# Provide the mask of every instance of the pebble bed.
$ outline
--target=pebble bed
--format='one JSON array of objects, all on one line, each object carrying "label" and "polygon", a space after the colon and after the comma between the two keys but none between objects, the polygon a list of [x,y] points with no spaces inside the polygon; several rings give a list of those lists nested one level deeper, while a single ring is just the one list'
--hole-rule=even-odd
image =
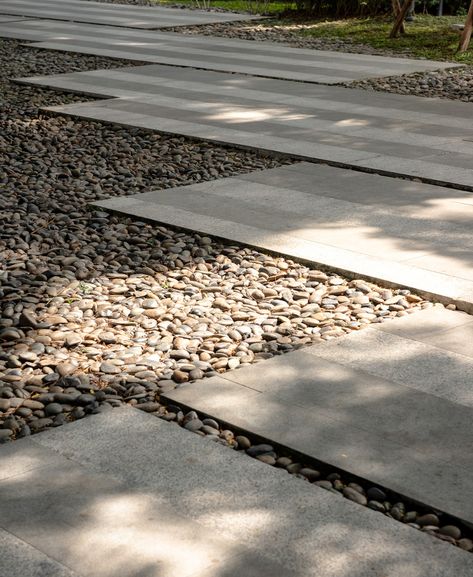
[{"label": "pebble bed", "polygon": [[199,415],[193,410],[187,412],[179,406],[170,404],[166,406],[157,405],[153,407],[149,406],[142,408],[148,412],[153,412],[160,418],[177,423],[178,425],[211,441],[219,443],[232,449],[244,452],[249,456],[269,465],[284,469],[290,474],[314,485],[346,498],[358,504],[369,508],[386,516],[458,547],[466,552],[473,552],[473,536],[472,527],[464,524],[444,513],[421,504],[412,502],[404,497],[389,490],[375,485],[364,479],[355,478],[348,473],[334,468],[327,464],[306,459],[302,456],[291,453],[290,449],[282,447],[275,448],[268,441],[251,437],[251,435],[232,430],[214,419]]},{"label": "pebble bed", "polygon": [[[222,244],[206,237],[115,216],[88,206],[95,199],[217,178],[279,165],[282,160],[137,130],[40,114],[39,105],[73,101],[78,97],[12,84],[4,77],[2,83],[5,102],[1,134],[4,227],[0,232],[0,248],[3,264],[0,280],[0,440],[7,441],[85,416],[105,405],[154,403],[160,393],[183,383],[242,366],[322,340],[335,338],[374,322],[408,314],[432,304],[405,290],[383,289],[360,279],[350,280],[247,248]],[[2,44],[5,77],[66,70],[73,60],[73,69],[114,65],[115,61],[37,50],[9,41]]]}]

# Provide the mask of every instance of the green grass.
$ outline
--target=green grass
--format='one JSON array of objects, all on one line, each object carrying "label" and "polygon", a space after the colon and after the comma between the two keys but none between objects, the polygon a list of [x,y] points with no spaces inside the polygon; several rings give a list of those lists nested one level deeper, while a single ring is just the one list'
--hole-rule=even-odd
[{"label": "green grass", "polygon": [[296,6],[295,2],[280,0],[282,1],[248,0],[161,0],[154,0],[158,4],[176,4],[176,2],[180,4],[187,4],[193,7],[206,8],[210,7],[217,8],[222,8],[236,12],[246,12],[254,14],[262,14],[270,16],[277,16],[289,10],[296,10]]},{"label": "green grass", "polygon": [[339,38],[371,46],[377,48],[412,54],[414,56],[437,60],[445,60],[473,64],[473,47],[466,53],[459,55],[455,54],[459,40],[459,33],[451,28],[451,24],[462,23],[462,17],[440,17],[417,15],[414,22],[406,23],[406,33],[394,39],[389,39],[389,33],[392,27],[392,21],[387,19],[355,19],[307,22],[300,31],[301,35],[318,38]]},{"label": "green grass", "polygon": [[[428,59],[444,60],[468,64],[473,64],[473,45],[467,53],[456,55],[459,38],[459,33],[451,28],[452,24],[463,23],[466,16],[450,16],[438,17],[426,15],[416,15],[414,22],[406,23],[406,33],[395,39],[390,39],[389,35],[392,25],[392,18],[356,18],[340,20],[311,20],[310,18],[296,15],[292,18],[280,17],[297,8],[295,3],[282,1],[236,0],[211,0],[204,5],[204,0],[177,0],[183,4],[202,7],[207,6],[225,8],[234,11],[261,13],[279,18],[265,22],[265,25],[291,30],[299,35],[317,38],[341,38],[356,43],[368,45],[381,50],[392,51]],[[176,0],[155,0],[161,4],[173,4]]]}]

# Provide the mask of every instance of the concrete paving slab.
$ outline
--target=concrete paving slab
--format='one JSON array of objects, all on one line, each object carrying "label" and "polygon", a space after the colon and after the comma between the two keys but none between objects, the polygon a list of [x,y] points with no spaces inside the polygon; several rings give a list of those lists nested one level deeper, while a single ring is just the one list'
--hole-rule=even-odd
[{"label": "concrete paving slab", "polygon": [[[195,576],[242,575],[251,567],[258,570],[255,575],[267,577],[282,569],[278,565],[232,542],[223,540],[191,520],[181,516],[166,504],[160,494],[153,495],[127,486],[106,475],[94,473],[49,449],[50,460],[48,466],[9,478],[0,483],[0,517],[2,526],[39,550],[71,567],[84,576],[113,577],[135,575],[154,577]],[[43,458],[46,448],[37,445],[38,452]],[[22,574],[13,572],[8,577]]]},{"label": "concrete paving slab", "polygon": [[[241,546],[260,551],[283,566],[281,575],[332,577],[398,577],[401,568],[403,577],[438,577],[452,574],[458,577],[467,577],[473,568],[473,560],[465,553],[339,497],[219,445],[204,440],[184,430],[132,409],[121,409],[74,423],[62,431],[51,430],[35,437],[35,442],[86,464],[88,469],[106,471],[108,475],[132,484],[138,492],[162,496],[177,510],[222,538],[229,537]],[[194,480],[194,487],[189,489],[189,476]],[[121,463],[117,452],[117,446],[122,456]],[[228,576],[225,571],[217,576]]]},{"label": "concrete paving slab", "polygon": [[[460,308],[473,311],[473,281],[471,277],[473,246],[470,223],[473,216],[473,205],[465,204],[472,195],[468,192],[315,164],[301,163],[228,179],[102,201],[97,206],[137,217],[192,229],[289,255],[340,268],[352,274],[368,274],[371,278],[412,288],[424,294],[455,303]],[[422,266],[428,258],[429,268]]]},{"label": "concrete paving slab", "polygon": [[0,6],[2,13],[9,15],[34,17],[44,19],[82,22],[142,29],[151,29],[174,26],[204,24],[218,22],[248,20],[256,18],[246,14],[221,13],[196,10],[175,9],[158,6],[148,7],[124,5],[114,5],[98,2],[86,2],[79,0],[2,0]]},{"label": "concrete paving slab", "polygon": [[[473,488],[470,478],[473,462],[466,454],[473,448],[465,449],[472,436],[472,408],[449,399],[449,394],[455,399],[455,392],[444,391],[444,397],[437,396],[438,391],[432,386],[432,392],[412,381],[390,381],[331,358],[327,362],[317,355],[318,346],[288,354],[247,369],[236,370],[192,385],[185,385],[162,395],[171,402],[176,402],[259,435],[393,489],[473,522],[473,511],[464,498]],[[398,362],[400,374],[406,372],[401,358]],[[364,348],[365,357],[370,357],[369,348]],[[458,438],[465,439],[459,445]]]},{"label": "concrete paving slab", "polygon": [[436,334],[429,338],[429,343],[436,347],[473,358],[473,321],[453,329],[447,330]]},{"label": "concrete paving slab", "polygon": [[[306,348],[307,352],[329,361],[335,361],[358,370],[363,370],[379,377],[420,390],[468,407],[473,407],[473,365],[471,357],[439,348],[423,342],[391,334],[369,327],[361,333],[351,334],[348,338],[338,339],[327,346],[324,342],[320,346]],[[424,342],[435,338],[435,333],[432,337],[422,336]]]},{"label": "concrete paving slab", "polygon": [[[405,317],[396,318],[387,322],[377,324],[370,327],[377,330],[402,337],[420,341],[428,344],[432,344],[432,338],[443,332],[457,329],[459,331],[467,325],[473,323],[473,317],[462,312],[449,310],[442,307],[434,307],[432,308],[419,311],[412,315]],[[470,345],[473,349],[473,341]]]},{"label": "concrete paving slab", "polygon": [[0,528],[0,575],[7,577],[79,577],[79,575],[55,560],[49,557],[38,550],[12,534]]},{"label": "concrete paving slab", "polygon": [[32,84],[112,97],[113,100],[49,108],[56,112],[87,118],[119,122],[127,125],[151,127],[158,130],[240,146],[287,154],[310,160],[318,160],[391,174],[421,178],[425,181],[473,190],[471,164],[473,153],[473,143],[465,139],[471,137],[469,104],[409,96],[374,93],[331,86],[326,86],[155,65],[125,69],[78,73],[19,80]]},{"label": "concrete paving slab", "polygon": [[49,451],[42,448],[32,442],[31,439],[25,439],[20,443],[9,443],[1,447],[0,478],[0,482],[17,476],[22,474],[33,473],[36,469],[40,469],[46,467],[54,467],[62,462],[62,458],[53,454]]}]

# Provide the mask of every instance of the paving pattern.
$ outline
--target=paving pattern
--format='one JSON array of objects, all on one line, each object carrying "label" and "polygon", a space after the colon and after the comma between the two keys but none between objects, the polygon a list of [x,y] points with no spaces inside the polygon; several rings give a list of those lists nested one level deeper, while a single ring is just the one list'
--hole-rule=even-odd
[{"label": "paving pattern", "polygon": [[449,63],[353,54],[292,48],[277,43],[259,42],[149,31],[140,32],[138,39],[135,30],[112,27],[46,20],[38,20],[12,26],[0,27],[0,35],[41,42],[36,47],[150,62],[261,76],[330,84],[383,76],[403,74],[418,71],[438,69],[455,66]]},{"label": "paving pattern", "polygon": [[366,95],[366,91],[318,85],[157,65],[147,65],[115,70],[84,72],[23,79],[26,83],[109,97],[114,99],[55,107],[50,110],[83,118],[113,122],[235,145],[287,154],[306,159],[317,160],[389,174],[417,177],[433,182],[472,189],[473,135],[471,104],[380,93]]},{"label": "paving pattern", "polygon": [[473,318],[463,313],[434,308],[400,319],[373,326],[338,340],[315,345],[260,364],[179,388],[164,395],[170,402],[178,402],[228,423],[255,433],[391,488],[416,500],[422,501],[473,523],[473,502],[467,497],[472,494],[473,448]]},{"label": "paving pattern", "polygon": [[353,273],[400,285],[447,302],[455,302],[458,307],[473,313],[473,238],[471,234],[471,223],[473,219],[473,197],[471,193],[426,184],[309,163],[299,163],[228,179],[100,201],[97,205],[114,211],[215,235],[268,250],[310,260]]},{"label": "paving pattern", "polygon": [[[0,35],[36,41],[40,47],[161,63],[147,66],[24,79],[26,83],[99,96],[110,99],[50,108],[55,112],[280,153],[345,167],[339,168],[303,163],[228,180],[102,202],[101,206],[319,262],[332,267],[422,290],[473,311],[472,239],[471,235],[473,135],[470,104],[365,92],[320,84],[441,67],[438,63],[291,50],[282,46],[154,33],[146,29],[243,18],[237,15],[111,5],[73,0],[0,0]],[[280,575],[335,577],[471,577],[473,557],[431,537],[250,459],[133,409],[118,409],[0,448],[0,574],[14,577],[44,574],[50,577],[116,577],[134,575],[146,577],[262,577]],[[473,523],[472,491],[473,321],[466,314],[434,308],[239,370],[170,391],[163,396],[344,469]],[[49,20],[1,23],[21,15]],[[415,177],[429,184],[389,177],[385,175]]]},{"label": "paving pattern", "polygon": [[174,425],[133,409],[118,409],[1,448],[0,513],[1,573],[10,577],[26,577],[44,575],[51,577],[117,577],[135,575],[154,577],[267,577],[290,575],[297,577],[425,577],[470,577],[473,570],[473,556],[450,545],[287,474],[220,445],[206,441]]},{"label": "paving pattern", "polygon": [[205,24],[218,22],[248,20],[256,18],[252,16],[243,14],[221,13],[204,11],[166,8],[160,6],[150,7],[134,6],[77,0],[0,0],[0,14],[32,17],[36,18],[91,23],[142,29],[153,29],[172,26]]}]

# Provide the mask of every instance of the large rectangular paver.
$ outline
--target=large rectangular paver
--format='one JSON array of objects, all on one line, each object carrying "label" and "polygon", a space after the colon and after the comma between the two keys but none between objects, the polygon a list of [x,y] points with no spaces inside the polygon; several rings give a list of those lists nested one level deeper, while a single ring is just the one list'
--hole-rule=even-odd
[{"label": "large rectangular paver", "polygon": [[[364,477],[473,522],[473,508],[468,497],[472,490],[473,388],[473,359],[429,345],[433,335],[442,333],[442,316],[435,311],[425,310],[407,319],[408,324],[417,317],[424,330],[416,339],[389,334],[390,321],[380,325],[380,330],[369,328],[341,339],[323,343],[267,361],[256,366],[228,372],[223,376],[180,387],[163,395],[170,401],[179,403]],[[445,316],[458,316],[456,322],[462,323],[468,317],[462,313],[445,311]],[[402,327],[403,318],[391,323]]]},{"label": "large rectangular paver", "polygon": [[[51,430],[35,437],[35,442],[68,456],[99,474],[103,472],[131,486],[142,494],[156,495],[189,519],[193,519],[220,539],[230,538],[241,547],[263,552],[263,558],[269,558],[284,567],[270,567],[274,575],[333,577],[397,577],[401,574],[405,577],[468,577],[473,567],[473,561],[468,554],[325,491],[229,449],[202,439],[172,424],[165,423],[150,415],[122,409],[75,423],[62,430]],[[234,572],[225,568],[215,574],[220,577],[248,575],[262,577],[272,573],[248,570],[254,563],[249,562]],[[243,552],[238,559],[245,559],[248,553]]]},{"label": "large rectangular paver", "polygon": [[204,11],[175,9],[158,6],[149,7],[121,5],[79,0],[1,0],[0,9],[4,14],[58,20],[92,23],[143,29],[149,29],[173,26],[203,24],[218,22],[253,19],[254,17],[244,14],[219,13]]},{"label": "large rectangular paver", "polygon": [[[455,302],[460,308],[473,311],[473,237],[470,224],[473,217],[473,195],[468,192],[315,164],[301,163],[217,181],[101,201],[96,205],[129,215],[187,228],[338,268],[342,270],[411,288],[429,296]],[[422,262],[428,255],[429,263]]]},{"label": "large rectangular paver", "polygon": [[80,117],[146,128],[219,142],[291,155],[296,157],[371,170],[389,174],[418,177],[426,181],[472,189],[473,130],[470,120],[471,104],[407,96],[377,93],[327,86],[156,65],[124,69],[78,73],[22,79],[26,83],[115,98],[108,100],[54,107],[49,110]]},{"label": "large rectangular paver", "polygon": [[[86,577],[212,577],[237,577],[242,574],[258,577],[269,577],[282,571],[281,566],[232,541],[223,539],[190,518],[180,515],[160,493],[129,485],[109,474],[106,457],[102,462],[106,474],[92,471],[85,466],[60,455],[61,451],[52,450],[35,443],[37,455],[43,462],[43,467],[21,473],[0,482],[0,526],[5,528],[9,534],[0,529],[0,547],[5,546],[0,556],[0,567],[9,568],[9,572],[1,572],[6,577],[24,577],[31,574],[37,577],[72,577],[77,574]],[[22,440],[9,447],[10,458],[14,450],[20,463],[24,453],[31,456],[32,444]],[[81,426],[82,434],[87,439],[91,431],[87,426]],[[36,572],[30,572],[30,557],[37,563]],[[0,448],[0,463],[5,449]],[[135,433],[133,442],[140,440]],[[133,465],[122,461],[124,467]],[[148,455],[153,460],[154,451]]]}]

